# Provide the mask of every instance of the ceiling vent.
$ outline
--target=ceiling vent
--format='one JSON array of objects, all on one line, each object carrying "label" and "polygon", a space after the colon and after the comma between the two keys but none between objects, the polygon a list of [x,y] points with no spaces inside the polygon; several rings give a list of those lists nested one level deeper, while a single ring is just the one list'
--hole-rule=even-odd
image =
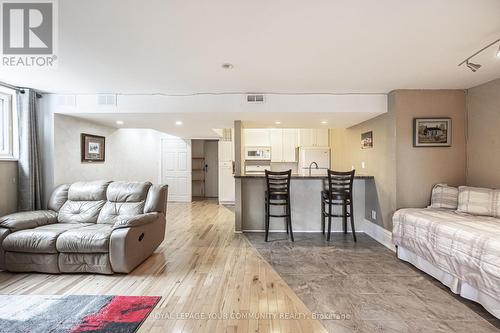
[{"label": "ceiling vent", "polygon": [[115,106],[116,104],[116,95],[99,95],[97,99],[97,104],[101,106]]},{"label": "ceiling vent", "polygon": [[248,103],[264,103],[264,95],[262,94],[250,94],[246,96],[246,98]]},{"label": "ceiling vent", "polygon": [[76,96],[74,95],[60,95],[58,96],[57,97],[57,104],[58,106],[62,106],[75,107],[76,105]]}]

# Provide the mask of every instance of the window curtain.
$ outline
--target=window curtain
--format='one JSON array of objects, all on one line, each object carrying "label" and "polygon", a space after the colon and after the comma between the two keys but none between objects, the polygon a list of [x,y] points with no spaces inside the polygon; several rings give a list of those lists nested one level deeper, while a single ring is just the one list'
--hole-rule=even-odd
[{"label": "window curtain", "polygon": [[37,118],[38,102],[37,101],[36,92],[30,89],[25,89],[24,93],[17,91],[17,105],[18,125],[19,147],[18,174],[18,211],[25,211],[42,209],[42,203],[41,199],[42,195],[41,163],[40,159],[38,133]]}]

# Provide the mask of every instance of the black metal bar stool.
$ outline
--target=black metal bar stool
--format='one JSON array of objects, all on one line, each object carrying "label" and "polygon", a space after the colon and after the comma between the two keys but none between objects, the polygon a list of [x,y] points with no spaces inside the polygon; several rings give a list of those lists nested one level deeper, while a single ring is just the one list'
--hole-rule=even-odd
[{"label": "black metal bar stool", "polygon": [[[356,241],[356,237],[355,233],[353,207],[353,198],[352,193],[355,170],[347,172],[341,172],[328,170],[328,183],[325,190],[323,190],[321,194],[322,229],[323,235],[325,232],[325,217],[328,217],[328,230],[327,241],[330,241],[331,231],[331,222],[332,218],[339,217],[343,218],[343,228],[344,234],[347,234],[347,218],[350,217],[351,229],[355,243]],[[334,206],[342,206],[342,213],[333,213]],[[328,211],[324,208],[328,205]]]},{"label": "black metal bar stool", "polygon": [[[290,190],[291,170],[280,172],[273,172],[265,170],[266,181],[265,204],[265,241],[268,241],[270,218],[285,218],[287,234],[289,233],[292,241],[294,241],[291,220],[290,197]],[[276,214],[271,214],[270,210],[271,206],[284,206],[284,213],[280,215]]]}]

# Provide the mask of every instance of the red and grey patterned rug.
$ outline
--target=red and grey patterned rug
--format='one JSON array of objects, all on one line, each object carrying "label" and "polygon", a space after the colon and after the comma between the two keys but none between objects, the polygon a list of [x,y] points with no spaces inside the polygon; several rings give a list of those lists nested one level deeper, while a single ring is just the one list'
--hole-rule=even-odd
[{"label": "red and grey patterned rug", "polygon": [[54,296],[34,295],[0,295],[0,332],[12,333],[43,332],[77,333],[82,332],[91,333],[131,333],[136,331],[153,309],[161,297],[151,296],[121,296],[93,295],[58,295]]}]

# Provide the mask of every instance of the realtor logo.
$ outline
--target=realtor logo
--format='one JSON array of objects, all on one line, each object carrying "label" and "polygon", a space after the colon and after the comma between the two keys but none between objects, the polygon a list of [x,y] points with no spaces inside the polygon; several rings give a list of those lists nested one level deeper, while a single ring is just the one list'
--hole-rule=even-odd
[{"label": "realtor logo", "polygon": [[56,5],[55,0],[51,0],[41,1],[33,0],[29,2],[19,1],[9,1],[5,0],[1,1],[2,7],[2,34],[2,47],[3,53],[2,66],[41,67],[54,67],[54,61],[58,58],[55,56],[56,28]]}]

